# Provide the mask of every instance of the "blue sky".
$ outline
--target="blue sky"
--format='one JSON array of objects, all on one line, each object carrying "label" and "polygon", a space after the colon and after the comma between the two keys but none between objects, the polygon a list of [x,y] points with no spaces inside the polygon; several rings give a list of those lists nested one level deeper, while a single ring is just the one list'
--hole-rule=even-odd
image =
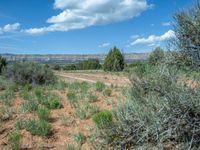
[{"label": "blue sky", "polygon": [[194,0],[0,0],[0,53],[33,54],[83,54],[106,53],[114,45],[118,47],[124,52],[128,53],[129,52],[148,52],[158,46],[164,47],[167,41],[168,41],[174,37],[173,24],[173,16],[175,12],[190,7]]}]

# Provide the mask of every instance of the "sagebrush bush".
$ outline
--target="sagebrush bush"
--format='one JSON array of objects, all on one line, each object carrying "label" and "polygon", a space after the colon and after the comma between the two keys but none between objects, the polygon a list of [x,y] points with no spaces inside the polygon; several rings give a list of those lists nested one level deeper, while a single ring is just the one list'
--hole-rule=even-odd
[{"label": "sagebrush bush", "polygon": [[98,128],[102,129],[103,128],[111,124],[113,119],[112,114],[110,111],[104,111],[100,112],[96,114],[93,116],[93,120]]},{"label": "sagebrush bush", "polygon": [[17,131],[11,131],[13,132],[9,133],[8,138],[8,143],[12,150],[20,150],[21,146],[21,134]]},{"label": "sagebrush bush", "polygon": [[114,115],[116,121],[112,125],[108,127],[104,130],[102,130],[102,134],[108,143],[113,147],[119,149],[131,149],[135,146],[140,145],[145,145],[152,144],[156,146],[161,149],[169,142],[179,145],[179,149],[199,148],[200,144],[200,106],[199,108],[200,100],[200,88],[192,88],[185,85],[179,84],[180,76],[177,69],[173,68],[168,68],[167,66],[163,66],[157,68],[152,71],[147,69],[147,71],[143,77],[141,78],[133,76],[132,81],[133,85],[130,100],[127,100],[125,104],[121,104],[115,112]]},{"label": "sagebrush bush", "polygon": [[41,65],[36,63],[28,62],[19,62],[21,63],[17,63],[8,66],[5,72],[6,77],[18,84],[24,85],[27,84],[41,85],[43,84],[47,85],[48,84],[55,83],[56,79],[56,78],[53,72],[48,68],[44,66],[46,65]]}]

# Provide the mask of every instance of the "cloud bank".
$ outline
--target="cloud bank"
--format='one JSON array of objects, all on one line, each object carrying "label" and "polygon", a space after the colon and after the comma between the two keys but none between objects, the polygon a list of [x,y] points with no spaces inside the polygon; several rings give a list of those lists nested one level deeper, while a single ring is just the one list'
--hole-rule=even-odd
[{"label": "cloud bank", "polygon": [[110,24],[111,23],[118,22],[130,19],[139,15],[144,11],[151,7],[151,5],[148,5],[147,0],[55,0],[54,5],[54,9],[58,9],[63,11],[59,14],[51,17],[46,21],[51,25],[47,26],[38,28],[33,28],[25,30],[25,32],[32,34],[39,34],[47,32],[60,31],[67,31],[75,29],[80,29],[96,25]]},{"label": "cloud bank", "polygon": [[169,40],[173,38],[175,38],[175,34],[173,30],[170,30],[168,31],[162,35],[158,36],[154,35],[150,35],[149,37],[145,38],[139,38],[132,42],[131,45],[138,45],[140,44],[153,45],[159,42],[161,42]]}]

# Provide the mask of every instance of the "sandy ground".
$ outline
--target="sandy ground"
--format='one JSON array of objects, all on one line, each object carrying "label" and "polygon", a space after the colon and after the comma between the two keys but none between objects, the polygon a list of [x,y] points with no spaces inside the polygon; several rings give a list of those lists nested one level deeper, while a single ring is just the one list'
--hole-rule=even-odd
[{"label": "sandy ground", "polygon": [[[65,144],[75,144],[74,139],[74,135],[78,133],[82,133],[87,137],[80,150],[92,150],[91,146],[90,139],[92,133],[95,129],[95,126],[91,118],[81,120],[81,119],[77,118],[75,114],[76,108],[72,107],[69,102],[66,96],[69,90],[68,88],[61,90],[50,90],[55,93],[60,97],[62,104],[62,108],[60,109],[51,110],[51,117],[50,122],[53,128],[52,130],[52,134],[47,137],[34,136],[30,134],[31,133],[25,130],[25,129],[20,131],[22,138],[22,149],[33,150],[43,149],[56,150],[66,150]],[[11,107],[16,111],[9,120],[5,120],[4,122],[0,122],[0,150],[5,148],[8,144],[8,136],[11,131],[15,129],[15,124],[17,120],[25,118],[31,118],[36,115],[30,113],[26,114],[21,112],[21,107],[24,100],[20,97],[18,91],[14,100]],[[124,83],[128,82],[124,76],[122,81],[117,77],[105,76],[99,74],[96,76],[85,74],[81,76],[80,74],[71,74],[60,73],[59,76],[63,76],[65,78],[69,81],[73,82],[73,80],[88,81],[88,82],[105,81],[106,84],[114,83],[115,80],[118,85],[126,84]],[[112,96],[105,96],[100,92],[91,89],[91,93],[98,96],[98,101],[91,103],[91,104],[100,108],[100,110],[110,110],[118,104],[120,97],[123,97],[121,91],[113,89]],[[60,118],[62,116],[68,117],[69,125],[62,125]],[[4,106],[0,103],[0,109]]]}]

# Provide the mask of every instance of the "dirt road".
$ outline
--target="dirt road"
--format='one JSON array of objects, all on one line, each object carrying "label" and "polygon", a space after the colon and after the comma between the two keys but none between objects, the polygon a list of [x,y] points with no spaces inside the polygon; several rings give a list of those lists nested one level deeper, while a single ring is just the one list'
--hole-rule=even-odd
[{"label": "dirt road", "polygon": [[64,79],[76,80],[80,81],[84,81],[92,83],[96,83],[98,81],[102,82],[107,85],[110,86],[110,85],[119,86],[126,86],[130,84],[129,78],[124,75],[123,76],[121,75],[108,74],[102,73],[94,73],[96,74],[88,73],[74,73],[60,72],[56,72],[56,75]]}]

